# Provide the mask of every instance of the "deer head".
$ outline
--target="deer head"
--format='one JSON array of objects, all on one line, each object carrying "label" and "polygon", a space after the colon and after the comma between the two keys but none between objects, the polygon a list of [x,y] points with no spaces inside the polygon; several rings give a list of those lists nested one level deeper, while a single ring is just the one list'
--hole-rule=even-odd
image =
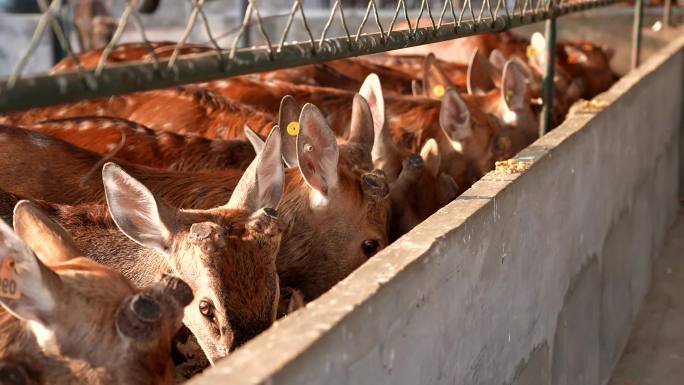
[{"label": "deer head", "polygon": [[163,255],[169,268],[186,281],[195,292],[195,299],[187,310],[183,321],[195,335],[204,352],[212,363],[269,326],[275,318],[279,293],[279,285],[275,262],[280,242],[280,229],[277,210],[283,188],[283,175],[279,129],[275,127],[271,132],[262,150],[245,172],[226,205],[207,210],[178,210],[158,201],[148,189],[117,166],[109,162],[103,169],[106,197],[112,217],[121,231],[134,241]]},{"label": "deer head", "polygon": [[33,204],[27,201],[20,201],[14,209],[14,232],[0,220],[0,252],[3,269],[3,294],[0,298],[0,303],[14,318],[2,318],[3,330],[14,330],[0,339],[0,343],[10,343],[2,349],[4,357],[27,355],[59,356],[83,362],[94,367],[102,367],[117,384],[167,384],[173,380],[173,367],[170,358],[171,337],[180,326],[184,308],[192,299],[192,290],[178,278],[167,276],[157,283],[140,290],[135,289],[122,275],[115,271],[83,257],[67,232]]}]

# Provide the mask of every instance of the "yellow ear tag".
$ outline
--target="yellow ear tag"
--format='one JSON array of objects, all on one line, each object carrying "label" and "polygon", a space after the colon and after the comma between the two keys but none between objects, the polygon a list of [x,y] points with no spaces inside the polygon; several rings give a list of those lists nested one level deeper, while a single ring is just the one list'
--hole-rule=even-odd
[{"label": "yellow ear tag", "polygon": [[526,54],[529,59],[534,59],[538,54],[537,49],[531,45],[528,45],[526,49]]},{"label": "yellow ear tag", "polygon": [[514,92],[512,89],[508,89],[507,91],[506,89],[506,99],[510,99],[513,96]]},{"label": "yellow ear tag", "polygon": [[12,299],[18,299],[22,296],[17,282],[14,277],[15,265],[14,258],[10,257],[4,257],[2,263],[0,270],[0,297]]},{"label": "yellow ear tag", "polygon": [[445,89],[443,85],[437,85],[433,87],[433,94],[437,97],[442,97],[445,93]]},{"label": "yellow ear tag", "polygon": [[293,121],[289,123],[288,124],[286,128],[289,135],[294,136],[298,135],[299,129],[299,124],[297,121]]}]

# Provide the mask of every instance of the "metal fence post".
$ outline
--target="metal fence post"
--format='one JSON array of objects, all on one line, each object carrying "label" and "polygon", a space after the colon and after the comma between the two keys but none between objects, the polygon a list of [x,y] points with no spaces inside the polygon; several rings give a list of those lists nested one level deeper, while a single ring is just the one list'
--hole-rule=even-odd
[{"label": "metal fence post", "polygon": [[632,38],[631,63],[631,69],[636,69],[639,65],[640,60],[641,40],[642,35],[641,32],[642,27],[643,7],[643,0],[636,0],[635,4],[633,29]]},{"label": "metal fence post", "polygon": [[672,3],[672,0],[666,0],[664,1],[663,12],[663,27],[667,28],[671,26]]},{"label": "metal fence post", "polygon": [[[251,31],[249,25],[243,33],[240,38],[239,47],[248,47],[250,44],[250,37]],[[239,19],[240,23],[244,19],[247,8],[250,0],[238,0]]]},{"label": "metal fence post", "polygon": [[546,21],[545,28],[546,52],[544,53],[545,57],[545,70],[544,74],[542,95],[543,105],[541,116],[540,129],[540,137],[550,131],[552,125],[553,109],[553,97],[555,70],[556,44],[556,17],[552,17]]}]

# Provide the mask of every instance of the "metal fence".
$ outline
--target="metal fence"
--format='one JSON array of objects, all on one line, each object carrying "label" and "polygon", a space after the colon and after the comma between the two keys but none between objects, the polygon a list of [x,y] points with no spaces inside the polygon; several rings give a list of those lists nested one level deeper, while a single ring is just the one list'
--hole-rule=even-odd
[{"label": "metal fence", "polygon": [[[163,59],[156,57],[149,42],[137,0],[127,0],[114,32],[95,68],[85,68],[79,64],[78,58],[60,20],[63,0],[54,0],[48,5],[46,0],[38,0],[42,13],[29,46],[8,77],[0,81],[0,112],[64,103],[214,79],[387,51],[489,32],[498,32],[522,25],[548,20],[547,32],[550,44],[549,54],[553,56],[555,39],[555,18],[566,14],[609,5],[619,0],[479,0],[444,0],[437,4],[427,0],[395,0],[391,21],[383,23],[379,15],[380,6],[387,7],[388,1],[368,0],[360,24],[354,28],[348,23],[342,0],[330,1],[329,13],[320,35],[313,35],[302,0],[293,0],[284,27],[277,36],[266,32],[260,8],[255,0],[243,0],[244,16],[235,33],[225,46],[221,45],[212,31],[205,8],[205,0],[187,0],[192,8],[183,33],[170,57]],[[44,34],[51,30],[62,49],[78,66],[75,70],[52,74],[22,75],[24,68]],[[135,28],[150,54],[148,60],[122,63],[109,63],[107,59],[127,28]],[[195,28],[202,28],[212,50],[203,53],[183,55],[181,50]],[[257,31],[265,44],[259,46],[244,47],[246,32],[250,27]],[[294,23],[300,23],[306,33],[306,41],[293,41],[289,36]],[[338,22],[342,33],[332,37],[331,27]],[[544,100],[550,100],[551,87],[548,85]],[[637,9],[640,9],[641,0],[637,0]],[[546,71],[552,77],[552,67]],[[409,3],[416,3],[416,7],[410,8]]]}]

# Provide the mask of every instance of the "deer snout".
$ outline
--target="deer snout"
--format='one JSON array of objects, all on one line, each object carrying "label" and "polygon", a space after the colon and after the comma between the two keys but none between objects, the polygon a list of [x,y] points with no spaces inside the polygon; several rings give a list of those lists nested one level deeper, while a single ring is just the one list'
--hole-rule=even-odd
[{"label": "deer snout", "polygon": [[138,293],[127,298],[119,307],[116,317],[116,325],[120,334],[131,339],[143,341],[154,339],[157,337],[160,331],[161,317],[162,316],[161,307],[157,300],[145,294]]}]

